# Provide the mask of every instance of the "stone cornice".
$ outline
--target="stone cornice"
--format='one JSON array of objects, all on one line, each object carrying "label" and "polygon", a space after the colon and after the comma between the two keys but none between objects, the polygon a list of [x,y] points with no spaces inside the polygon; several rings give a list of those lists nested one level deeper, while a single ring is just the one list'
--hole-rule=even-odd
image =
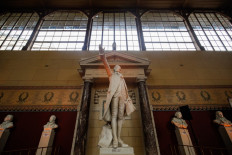
[{"label": "stone cornice", "polygon": [[203,89],[218,88],[232,88],[232,85],[151,85],[147,84],[148,89]]},{"label": "stone cornice", "polygon": [[[211,104],[211,105],[202,104],[200,105],[189,105],[190,110],[193,111],[198,111],[213,110],[230,110],[231,108],[229,104],[220,104],[216,105],[215,103],[215,105]],[[179,108],[180,106],[184,106],[185,105],[152,105],[153,111],[175,111],[179,110]]]},{"label": "stone cornice", "polygon": [[28,89],[36,89],[34,90],[43,89],[80,89],[83,87],[81,86],[0,86],[0,89],[7,90],[13,90]]},{"label": "stone cornice", "polygon": [[32,105],[22,106],[14,105],[12,106],[0,106],[0,112],[45,112],[58,111],[56,112],[61,111],[78,111],[78,106],[76,105],[45,105],[47,106],[39,105]]}]

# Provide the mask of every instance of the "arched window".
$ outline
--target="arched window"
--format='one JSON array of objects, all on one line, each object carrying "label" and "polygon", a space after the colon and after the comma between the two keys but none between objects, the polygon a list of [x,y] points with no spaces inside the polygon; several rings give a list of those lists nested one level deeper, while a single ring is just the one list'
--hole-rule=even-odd
[{"label": "arched window", "polygon": [[141,17],[142,27],[143,33],[146,50],[150,51],[157,50],[165,51],[174,50],[180,51],[181,50],[196,50],[196,49],[190,36],[188,31],[182,18],[173,13],[169,12],[164,12],[150,11],[146,13]]},{"label": "arched window", "polygon": [[194,12],[196,13],[192,13],[189,17],[189,20],[201,44],[205,49],[205,50],[214,51],[231,51],[232,49],[232,42],[231,38],[232,34],[232,26],[228,19],[217,13],[200,13]]},{"label": "arched window", "polygon": [[1,16],[0,17],[0,50],[21,50],[26,44],[35,26],[38,21],[39,18],[37,14],[35,13],[8,13]]},{"label": "arched window", "polygon": [[74,51],[78,50],[78,51],[82,50],[82,49],[84,42],[86,31],[88,18],[82,12],[76,11],[57,11],[55,12],[50,14],[45,17],[41,27],[35,41],[33,45],[32,50],[65,50],[63,51],[70,50]]},{"label": "arched window", "polygon": [[123,51],[121,50],[130,51],[137,50],[137,52],[140,48],[139,47],[137,31],[136,25],[135,18],[131,13],[124,12],[120,13],[108,13],[104,12],[98,14],[93,18],[93,22],[89,50],[98,50],[99,43],[100,44],[102,44],[106,51],[107,50],[113,50],[113,44],[115,41],[116,45],[116,50]]}]

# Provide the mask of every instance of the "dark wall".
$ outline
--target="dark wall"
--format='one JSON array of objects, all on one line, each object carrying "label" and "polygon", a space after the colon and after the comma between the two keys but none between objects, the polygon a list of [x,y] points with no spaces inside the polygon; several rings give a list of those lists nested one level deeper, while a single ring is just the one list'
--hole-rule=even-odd
[{"label": "dark wall", "polygon": [[[225,148],[225,146],[223,142],[217,129],[217,125],[212,122],[215,118],[215,112],[217,111],[191,111],[191,112],[193,119],[192,121],[191,119],[192,129],[189,121],[187,121],[191,139],[192,139],[193,145],[198,145],[208,147],[221,148]],[[175,111],[155,111],[153,112],[157,133],[158,139],[160,147],[161,155],[168,155],[172,154],[171,152],[170,145],[177,145],[177,142],[175,134],[175,130],[174,125],[171,124],[171,120],[173,116],[174,118]],[[225,117],[229,119],[230,120],[232,120],[232,111],[227,110],[229,111],[223,111]],[[205,151],[207,155],[208,150],[205,150]]]},{"label": "dark wall", "polygon": [[74,131],[77,112],[1,112],[0,115],[0,122],[2,122],[7,114],[11,114],[14,115],[14,126],[11,130],[11,133],[9,137],[4,150],[20,149],[27,148],[38,147],[39,142],[43,129],[43,125],[44,125],[48,122],[49,118],[51,115],[55,115],[57,117],[56,122],[57,123],[59,127],[55,131],[56,133],[54,141],[53,146],[60,146],[61,148],[60,153],[63,154],[70,154],[73,138]]}]

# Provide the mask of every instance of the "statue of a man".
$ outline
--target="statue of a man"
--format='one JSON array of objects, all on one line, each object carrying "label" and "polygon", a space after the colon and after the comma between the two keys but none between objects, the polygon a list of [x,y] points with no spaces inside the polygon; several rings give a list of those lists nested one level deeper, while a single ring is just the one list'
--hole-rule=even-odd
[{"label": "statue of a man", "polygon": [[50,121],[46,123],[48,124],[44,125],[44,128],[49,128],[53,129],[58,128],[58,125],[55,123],[56,117],[55,115],[51,115],[49,120]]},{"label": "statue of a man", "polygon": [[175,118],[174,116],[171,122],[173,124],[177,127],[179,128],[186,129],[188,125],[184,119],[182,119],[182,115],[181,112],[176,112],[175,114]]},{"label": "statue of a man", "polygon": [[1,124],[0,125],[0,129],[4,129],[2,130],[6,129],[14,127],[13,126],[13,121],[12,123],[13,119],[13,115],[8,115],[4,118],[4,122]]},{"label": "statue of a man", "polygon": [[222,112],[221,111],[217,111],[216,114],[216,120],[215,118],[214,123],[216,123],[225,127],[229,127],[232,126],[232,125],[231,121],[230,121],[224,117]]},{"label": "statue of a man", "polygon": [[115,65],[113,73],[111,70],[105,56],[104,50],[100,44],[99,46],[99,54],[102,61],[106,70],[107,74],[109,78],[109,82],[110,82],[107,94],[106,102],[104,105],[104,110],[103,119],[107,122],[111,122],[112,130],[113,141],[112,142],[113,148],[122,147],[128,147],[128,145],[124,143],[120,137],[121,133],[122,126],[125,115],[128,115],[132,113],[135,109],[135,108],[128,94],[128,89],[122,74],[121,73],[121,68],[119,65]]}]

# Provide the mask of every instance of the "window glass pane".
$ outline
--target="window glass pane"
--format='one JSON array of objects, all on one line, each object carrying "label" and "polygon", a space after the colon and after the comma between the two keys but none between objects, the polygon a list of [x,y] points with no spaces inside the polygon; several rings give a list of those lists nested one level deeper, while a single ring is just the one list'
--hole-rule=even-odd
[{"label": "window glass pane", "polygon": [[228,19],[217,13],[193,13],[189,16],[189,20],[201,44],[206,50],[217,51],[223,51],[227,50],[227,51],[231,50],[232,46],[232,45],[231,45],[227,43],[231,41],[231,34],[232,26]]},{"label": "window glass pane", "polygon": [[73,11],[69,10],[71,11],[57,11],[53,13],[46,16],[39,32],[33,45],[32,50],[61,50],[66,51],[70,50],[74,51],[78,51],[82,50],[84,43],[88,19],[84,14],[78,11]]},{"label": "window glass pane", "polygon": [[181,18],[175,14],[170,12],[163,12],[151,11],[144,14],[141,19],[144,38],[146,49],[147,50],[166,50],[164,51],[171,50],[177,51],[184,50],[196,50],[192,40],[189,34],[182,18]]},{"label": "window glass pane", "polygon": [[100,44],[102,44],[106,51],[107,50],[113,50],[113,46],[112,46],[115,41],[116,45],[116,49],[117,51],[128,50],[135,50],[135,51],[139,50],[139,45],[138,41],[137,30],[135,21],[135,17],[131,14],[122,12],[123,13],[100,13],[93,18],[93,23],[92,28],[90,45],[89,50],[98,50],[99,43]]},{"label": "window glass pane", "polygon": [[0,28],[1,26],[0,35],[0,50],[21,50],[26,44],[31,35],[33,30],[37,23],[39,18],[37,14],[35,13],[7,13],[7,14],[0,16]]}]

